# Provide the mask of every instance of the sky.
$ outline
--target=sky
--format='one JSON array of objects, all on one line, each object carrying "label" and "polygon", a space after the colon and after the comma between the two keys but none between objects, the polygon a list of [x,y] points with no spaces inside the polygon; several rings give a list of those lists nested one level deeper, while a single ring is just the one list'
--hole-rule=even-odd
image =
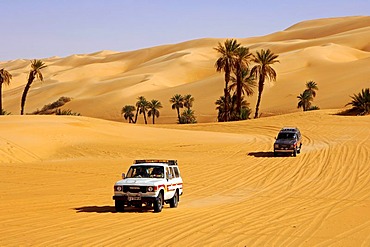
[{"label": "sky", "polygon": [[274,32],[281,31],[301,21],[322,18],[362,15],[370,15],[370,0],[253,0],[112,0],[0,0],[1,11],[0,18],[1,27],[0,50],[0,61],[6,61],[16,59],[40,59],[56,56],[63,57],[75,54],[82,54],[91,53],[103,50],[110,50],[122,52],[162,45],[171,44],[202,38],[243,38],[266,35]]}]

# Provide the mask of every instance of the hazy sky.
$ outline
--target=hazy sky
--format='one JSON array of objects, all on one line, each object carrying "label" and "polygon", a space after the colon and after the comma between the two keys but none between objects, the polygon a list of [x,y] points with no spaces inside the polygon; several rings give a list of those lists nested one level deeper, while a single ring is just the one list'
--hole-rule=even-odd
[{"label": "hazy sky", "polygon": [[94,52],[103,50],[126,51],[161,45],[177,43],[194,39],[209,37],[214,38],[243,38],[264,35],[282,30],[300,21],[319,18],[359,15],[370,15],[370,0],[252,0],[136,0],[18,0],[0,0],[1,15],[0,61],[22,58],[32,59]]}]

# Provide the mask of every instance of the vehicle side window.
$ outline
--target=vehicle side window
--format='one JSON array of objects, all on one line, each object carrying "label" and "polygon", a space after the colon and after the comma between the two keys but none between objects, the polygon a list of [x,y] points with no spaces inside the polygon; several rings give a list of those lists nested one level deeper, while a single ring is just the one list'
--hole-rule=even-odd
[{"label": "vehicle side window", "polygon": [[174,173],[176,178],[180,177],[180,176],[179,172],[178,167],[173,167]]},{"label": "vehicle side window", "polygon": [[172,171],[172,168],[171,170],[168,166],[166,169],[166,171],[167,179],[171,179],[174,178]]}]

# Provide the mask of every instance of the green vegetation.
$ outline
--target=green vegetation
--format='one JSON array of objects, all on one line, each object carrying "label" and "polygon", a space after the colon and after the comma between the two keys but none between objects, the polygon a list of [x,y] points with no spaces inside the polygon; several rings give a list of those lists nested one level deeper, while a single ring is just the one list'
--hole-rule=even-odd
[{"label": "green vegetation", "polygon": [[56,101],[50,104],[45,105],[41,110],[37,110],[31,114],[40,115],[53,115],[51,114],[60,115],[69,115],[80,116],[80,113],[75,113],[68,109],[69,110],[63,110],[59,109],[59,108],[72,100],[71,98],[62,96]]},{"label": "green vegetation", "polygon": [[258,96],[255,113],[254,118],[258,118],[259,114],[259,108],[264,87],[264,83],[266,79],[268,79],[272,81],[276,81],[276,79],[277,75],[275,70],[270,66],[273,64],[279,62],[279,60],[277,60],[278,56],[273,53],[269,49],[266,51],[262,49],[261,52],[256,51],[256,55],[253,60],[253,62],[257,64],[252,68],[251,73],[251,74],[256,76],[257,79],[258,77]]},{"label": "green vegetation", "polygon": [[[237,105],[237,96],[234,94],[228,104],[229,114],[229,121],[233,121],[244,120],[250,119],[251,110],[249,106],[249,104],[245,99],[244,101],[244,96],[242,96],[241,109],[242,107],[241,111],[238,110]],[[219,122],[223,122],[224,116],[226,113],[224,106],[224,96],[221,96],[215,103],[217,107],[216,106],[216,110],[218,110],[218,114],[217,119]]]},{"label": "green vegetation", "polygon": [[[258,112],[265,79],[276,80],[276,72],[270,65],[280,61],[275,59],[279,56],[274,54],[269,50],[258,52],[254,55],[249,52],[249,48],[241,46],[236,40],[232,39],[230,40],[226,40],[224,44],[219,43],[215,50],[219,52],[221,56],[216,61],[215,65],[217,72],[225,72],[225,84],[224,95],[214,103],[218,106],[216,108],[218,111],[218,121],[234,121],[248,119],[251,112],[249,105],[245,100],[243,96],[250,96],[254,94],[254,89],[256,86],[256,80],[259,79],[259,94],[256,107],[256,113],[255,118],[258,118]],[[251,63],[255,63],[254,67],[250,69]],[[234,91],[232,98],[230,91]],[[232,85],[228,86],[230,81],[232,81]]]},{"label": "green vegetation", "polygon": [[134,115],[134,111],[136,110],[135,106],[131,105],[126,105],[122,108],[121,113],[123,116],[125,120],[129,119],[129,123],[135,123],[134,118],[133,120]]},{"label": "green vegetation", "polygon": [[351,95],[352,101],[346,104],[346,106],[349,105],[353,106],[352,107],[350,110],[346,111],[347,114],[364,115],[370,114],[370,88],[365,88],[359,93],[352,96]]},{"label": "green vegetation", "polygon": [[[145,124],[147,124],[147,121],[146,114],[148,114],[148,117],[152,117],[152,123],[155,124],[155,118],[158,118],[160,115],[159,109],[163,108],[163,107],[160,101],[154,99],[149,102],[144,96],[139,96],[136,103],[136,107],[132,105],[126,105],[122,108],[121,113],[123,116],[125,120],[129,119],[129,123],[137,123],[137,119],[139,114],[143,114]],[[136,114],[134,114],[134,113],[136,109]],[[135,119],[132,118],[135,116]]]},{"label": "green vegetation", "polygon": [[58,109],[57,109],[55,113],[55,115],[70,115],[77,116],[81,116],[80,113],[73,112],[69,109],[64,110]]},{"label": "green vegetation", "polygon": [[148,104],[148,117],[152,117],[153,124],[155,124],[155,117],[157,117],[158,118],[160,114],[159,109],[163,107],[160,101],[153,99]]},{"label": "green vegetation", "polygon": [[303,110],[304,111],[319,110],[320,108],[316,106],[312,106],[311,101],[313,101],[314,97],[316,96],[316,92],[318,89],[317,83],[313,81],[310,81],[306,82],[306,88],[303,93],[296,97],[298,98],[298,103],[297,108],[302,108]]},{"label": "green vegetation", "polygon": [[4,82],[6,84],[4,85],[9,85],[11,81],[12,77],[12,76],[8,71],[3,68],[3,69],[0,70],[0,107],[1,113],[0,115],[7,115],[5,110],[3,110],[2,103],[2,86]]},{"label": "green vegetation", "polygon": [[183,108],[184,106],[184,100],[183,96],[179,94],[175,94],[174,96],[170,98],[170,103],[172,103],[172,109],[176,109],[177,111],[178,118],[178,122],[180,122],[180,108]]},{"label": "green vegetation", "polygon": [[36,59],[31,61],[31,71],[30,69],[28,80],[23,92],[21,100],[21,115],[25,114],[24,113],[24,109],[27,95],[30,88],[35,78],[39,78],[42,82],[43,80],[43,76],[40,70],[47,67],[42,60],[36,60]]}]

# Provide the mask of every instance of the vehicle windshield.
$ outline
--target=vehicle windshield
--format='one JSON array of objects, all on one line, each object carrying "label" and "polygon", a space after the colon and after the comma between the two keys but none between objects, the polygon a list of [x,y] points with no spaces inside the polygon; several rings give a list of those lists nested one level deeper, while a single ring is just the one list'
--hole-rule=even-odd
[{"label": "vehicle windshield", "polygon": [[164,168],[161,166],[131,166],[127,174],[127,178],[164,178]]},{"label": "vehicle windshield", "polygon": [[292,139],[296,138],[296,134],[294,133],[279,133],[277,139]]}]

